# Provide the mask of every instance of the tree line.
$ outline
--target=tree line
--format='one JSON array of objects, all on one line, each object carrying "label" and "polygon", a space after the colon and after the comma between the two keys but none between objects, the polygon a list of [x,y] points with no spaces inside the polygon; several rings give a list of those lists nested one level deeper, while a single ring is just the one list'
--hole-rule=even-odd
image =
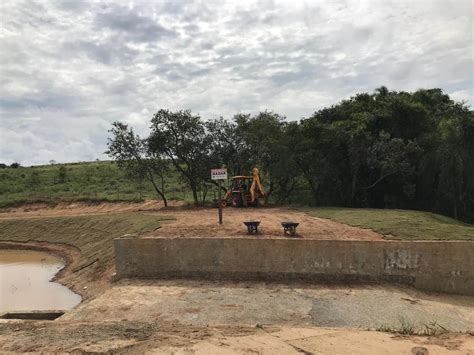
[{"label": "tree line", "polygon": [[132,127],[120,122],[113,123],[106,153],[131,175],[149,180],[162,200],[167,203],[164,185],[167,169],[175,169],[184,183],[191,188],[195,205],[201,204],[214,184],[210,179],[210,168],[226,166],[230,175],[247,175],[255,165],[262,171],[267,192],[265,200],[281,204],[300,203],[316,206],[329,206],[414,209],[437,212],[468,221],[474,221],[474,113],[464,103],[456,102],[439,89],[419,90],[411,93],[391,91],[382,86],[372,93],[361,93],[332,106],[318,110],[312,116],[295,121],[289,121],[279,114],[268,110],[254,115],[239,113],[229,120],[223,118],[206,120],[188,110],[173,111],[161,109],[152,117],[149,136],[142,138],[135,133]]}]

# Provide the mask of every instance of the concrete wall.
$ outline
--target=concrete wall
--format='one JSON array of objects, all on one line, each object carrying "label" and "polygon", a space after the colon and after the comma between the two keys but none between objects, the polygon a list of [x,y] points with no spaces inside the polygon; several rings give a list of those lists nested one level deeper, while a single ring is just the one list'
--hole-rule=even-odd
[{"label": "concrete wall", "polygon": [[119,238],[114,241],[118,278],[209,278],[275,280],[296,280],[345,282],[349,281],[370,282],[390,282],[406,284],[425,290],[462,294],[474,296],[474,242],[463,241],[457,242],[437,242],[421,241],[413,242],[391,241],[342,241],[291,239],[260,239],[256,238],[145,238],[141,239],[129,238]]}]

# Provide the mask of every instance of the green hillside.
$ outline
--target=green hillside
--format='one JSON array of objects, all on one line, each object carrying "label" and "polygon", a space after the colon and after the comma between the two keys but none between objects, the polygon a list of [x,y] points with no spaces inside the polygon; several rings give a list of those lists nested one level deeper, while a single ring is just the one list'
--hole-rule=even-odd
[{"label": "green hillside", "polygon": [[[95,200],[100,201],[138,201],[146,199],[156,199],[157,195],[148,181],[140,181],[127,177],[112,160],[80,163],[45,165],[41,166],[13,168],[9,167],[0,169],[0,207],[4,207],[22,203],[39,202],[55,203],[61,201]],[[190,191],[183,185],[179,183],[178,175],[171,171],[165,181],[165,191],[169,199],[191,199]]]},{"label": "green hillside", "polygon": [[360,208],[356,209],[346,208],[313,208],[311,209],[304,209],[312,216],[330,219],[342,223],[358,227],[371,229],[384,235],[388,239],[411,240],[474,240],[474,226],[448,217],[428,212],[393,209],[366,209]]}]

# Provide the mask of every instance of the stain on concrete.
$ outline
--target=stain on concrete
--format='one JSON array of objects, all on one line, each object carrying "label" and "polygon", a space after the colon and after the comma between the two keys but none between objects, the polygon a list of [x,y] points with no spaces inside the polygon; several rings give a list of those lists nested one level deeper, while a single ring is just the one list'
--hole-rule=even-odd
[{"label": "stain on concrete", "polygon": [[393,269],[411,270],[415,270],[419,268],[419,264],[420,254],[414,253],[408,250],[404,249],[405,250],[400,250],[386,251],[384,254],[384,269],[388,270]]}]

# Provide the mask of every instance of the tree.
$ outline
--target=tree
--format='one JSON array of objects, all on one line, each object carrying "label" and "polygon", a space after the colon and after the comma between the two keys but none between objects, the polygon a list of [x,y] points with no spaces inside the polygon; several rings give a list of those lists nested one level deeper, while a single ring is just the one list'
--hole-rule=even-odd
[{"label": "tree", "polygon": [[11,168],[19,168],[21,165],[19,163],[15,162],[11,164],[10,167]]},{"label": "tree", "polygon": [[181,175],[182,180],[186,182],[191,189],[193,196],[194,203],[196,206],[200,204],[198,192],[205,182],[210,182],[210,169],[215,165],[218,160],[211,157],[211,148],[212,138],[207,133],[206,128],[199,115],[192,115],[191,111],[187,110],[182,110],[174,112],[167,110],[161,109],[153,116],[151,127],[152,131],[148,139],[149,148],[154,154],[166,156],[172,163],[175,168]]},{"label": "tree", "polygon": [[324,153],[324,150],[331,146],[331,139],[327,133],[326,126],[313,117],[308,119],[301,120],[298,127],[294,127],[289,131],[293,136],[293,140],[292,149],[295,163],[302,177],[306,182],[312,196],[313,204],[319,206],[321,196],[320,189],[326,178],[326,174],[330,172],[329,162]]},{"label": "tree", "polygon": [[289,202],[289,201],[297,186],[300,180],[301,172],[297,163],[294,148],[298,142],[298,136],[293,134],[297,129],[297,125],[296,121],[291,123],[282,125],[281,128],[280,136],[277,140],[272,142],[273,147],[271,148],[276,159],[275,158],[268,167],[268,173],[270,177],[274,182],[276,199],[279,203]]},{"label": "tree", "polygon": [[367,159],[367,164],[371,180],[368,186],[361,187],[362,190],[372,190],[392,176],[398,175],[399,180],[402,186],[403,192],[409,195],[414,193],[414,186],[411,182],[415,173],[417,156],[421,151],[420,147],[415,142],[410,140],[406,142],[399,138],[391,138],[389,134],[383,131],[379,133],[379,138],[373,143],[369,149]]},{"label": "tree", "polygon": [[[168,204],[164,191],[164,173],[167,168],[167,164],[161,155],[149,149],[148,140],[141,139],[128,125],[118,122],[114,122],[112,129],[108,131],[112,134],[112,138],[108,138],[108,150],[105,152],[116,161],[119,167],[125,171],[128,175],[139,178],[144,178],[150,182],[157,193],[161,198],[166,207]],[[157,178],[161,179],[161,188],[157,183]]]},{"label": "tree", "polygon": [[291,164],[291,160],[287,154],[287,148],[284,144],[284,137],[285,117],[270,111],[264,111],[254,116],[241,114],[234,116],[236,134],[242,141],[240,154],[245,158],[246,171],[250,171],[255,166],[260,167],[263,172],[263,177],[268,176],[269,186],[266,189],[265,202],[266,204],[278,184],[281,187],[286,186],[294,173],[288,166],[284,166],[284,155],[288,158],[287,163]]},{"label": "tree", "polygon": [[247,175],[252,168],[249,163],[252,153],[241,131],[238,127],[235,121],[241,114],[235,116],[233,121],[226,120],[223,118],[207,121],[205,124],[208,133],[212,139],[210,144],[211,156],[216,158],[218,160],[216,166],[226,166],[230,175]]},{"label": "tree", "polygon": [[[124,140],[130,141],[150,169],[152,162],[158,162],[157,176],[163,172],[161,163],[165,158],[191,190],[196,205],[204,201],[211,184],[209,173],[211,168],[225,165],[231,175],[248,175],[255,165],[260,168],[267,192],[266,201],[270,198],[279,203],[291,202],[297,195],[300,202],[310,202],[314,205],[418,209],[444,213],[468,221],[474,220],[474,118],[474,112],[462,103],[454,102],[440,89],[423,89],[412,93],[392,91],[383,86],[370,93],[359,93],[332,106],[320,109],[308,118],[290,122],[276,112],[264,111],[255,115],[239,113],[229,120],[223,118],[205,121],[188,111],[159,110],[153,117],[150,136],[142,141],[125,127]],[[124,156],[124,161],[137,163],[130,156]]]},{"label": "tree", "polygon": [[[455,117],[448,118],[446,117],[439,122],[440,143],[437,150],[438,158],[438,166],[440,167],[439,184],[439,190],[443,198],[448,200],[449,205],[451,205],[454,218],[458,218],[460,205],[464,203],[465,198],[468,193],[465,188],[467,184],[466,175],[472,175],[472,156],[468,155],[463,143],[463,133],[460,120]],[[471,169],[470,173],[465,172],[469,169]]]}]

